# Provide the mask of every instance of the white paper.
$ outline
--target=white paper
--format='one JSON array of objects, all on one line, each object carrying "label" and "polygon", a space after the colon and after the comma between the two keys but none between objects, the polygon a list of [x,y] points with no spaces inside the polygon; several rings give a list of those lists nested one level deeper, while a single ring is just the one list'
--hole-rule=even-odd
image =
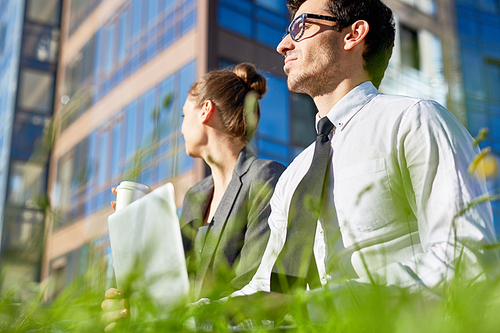
[{"label": "white paper", "polygon": [[127,289],[130,282],[131,274],[139,275],[134,278],[131,291],[136,292],[135,288],[145,288],[155,305],[174,305],[187,300],[189,289],[189,283],[186,266],[178,217],[176,209],[173,185],[169,182],[120,210],[109,216],[108,222],[111,250],[118,289]]}]

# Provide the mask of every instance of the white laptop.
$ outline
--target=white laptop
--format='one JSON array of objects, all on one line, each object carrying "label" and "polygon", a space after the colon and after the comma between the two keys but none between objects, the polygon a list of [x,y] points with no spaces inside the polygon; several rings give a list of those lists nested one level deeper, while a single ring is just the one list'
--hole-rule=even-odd
[{"label": "white laptop", "polygon": [[[133,293],[147,291],[151,300],[155,305],[174,306],[187,301],[189,290],[189,283],[186,266],[179,222],[176,210],[174,191],[172,183],[167,183],[108,217],[109,236],[117,285],[119,289],[129,290]],[[130,286],[131,278],[134,282]]]}]

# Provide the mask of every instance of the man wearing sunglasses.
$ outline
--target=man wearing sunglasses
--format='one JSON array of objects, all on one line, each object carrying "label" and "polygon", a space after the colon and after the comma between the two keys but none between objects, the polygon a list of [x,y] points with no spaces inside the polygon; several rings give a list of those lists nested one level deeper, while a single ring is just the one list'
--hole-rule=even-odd
[{"label": "man wearing sunglasses", "polygon": [[479,151],[473,145],[472,137],[452,114],[436,102],[408,97],[383,95],[377,91],[391,56],[395,35],[392,11],[379,0],[287,0],[293,19],[276,50],[284,56],[284,69],[289,89],[294,92],[305,93],[313,98],[318,110],[316,125],[318,139],[294,160],[280,178],[271,202],[272,211],[269,220],[271,236],[259,269],[249,285],[232,295],[246,295],[261,291],[289,292],[294,288],[315,288],[327,283],[349,279],[368,283],[393,284],[417,290],[431,290],[438,293],[460,270],[461,277],[469,280],[486,277],[489,266],[497,260],[495,253],[487,250],[488,245],[496,242],[490,202],[474,203],[476,199],[488,196],[484,179],[469,166]]}]

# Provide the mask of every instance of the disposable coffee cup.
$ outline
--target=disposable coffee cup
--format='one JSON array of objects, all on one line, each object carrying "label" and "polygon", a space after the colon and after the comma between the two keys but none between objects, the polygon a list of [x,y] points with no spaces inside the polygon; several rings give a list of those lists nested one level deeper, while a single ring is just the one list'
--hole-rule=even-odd
[{"label": "disposable coffee cup", "polygon": [[122,209],[134,201],[140,198],[149,193],[149,187],[145,185],[139,183],[128,181],[122,181],[117,188],[116,205],[116,212]]}]

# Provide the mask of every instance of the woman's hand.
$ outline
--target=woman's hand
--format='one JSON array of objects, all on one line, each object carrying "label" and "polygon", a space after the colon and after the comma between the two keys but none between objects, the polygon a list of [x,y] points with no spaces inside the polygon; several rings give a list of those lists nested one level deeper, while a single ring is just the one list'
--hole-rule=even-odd
[{"label": "woman's hand", "polygon": [[[117,189],[116,187],[112,187],[111,190],[115,197],[117,196]],[[115,212],[116,210],[116,201],[111,201],[111,205],[113,208]]]},{"label": "woman's hand", "polygon": [[130,311],[128,301],[124,296],[124,292],[122,290],[111,288],[106,291],[105,295],[106,299],[102,302],[101,307],[104,312],[101,318],[102,321],[106,326],[104,330],[106,332],[110,332],[118,323],[122,322],[130,316]]}]

